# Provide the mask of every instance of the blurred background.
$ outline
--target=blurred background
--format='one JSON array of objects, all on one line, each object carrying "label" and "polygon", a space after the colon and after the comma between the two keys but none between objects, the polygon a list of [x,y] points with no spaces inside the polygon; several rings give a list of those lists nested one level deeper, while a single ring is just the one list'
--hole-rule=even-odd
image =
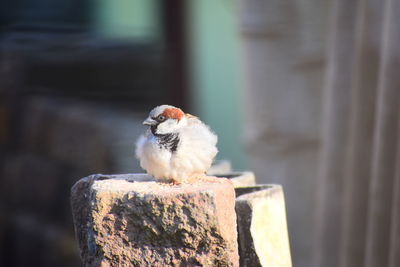
[{"label": "blurred background", "polygon": [[134,141],[144,129],[141,123],[151,108],[164,103],[175,105],[201,118],[219,135],[219,159],[230,160],[234,169],[255,171],[258,183],[278,183],[284,186],[293,264],[300,267],[339,266],[357,267],[400,266],[400,16],[400,0],[324,0],[269,1],[263,0],[120,0],[116,1],[54,0],[16,0],[0,2],[0,266],[81,266],[74,236],[69,200],[70,187],[80,178],[95,173],[141,172],[134,154]]}]

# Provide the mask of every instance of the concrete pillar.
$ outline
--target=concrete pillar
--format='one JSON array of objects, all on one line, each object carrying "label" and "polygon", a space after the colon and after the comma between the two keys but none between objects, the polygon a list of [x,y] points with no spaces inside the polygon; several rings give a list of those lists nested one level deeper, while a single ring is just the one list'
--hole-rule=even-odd
[{"label": "concrete pillar", "polygon": [[279,267],[288,267],[292,266],[289,242],[286,219],[286,212],[283,191],[281,185],[259,185],[248,187],[240,187],[235,189],[237,196],[235,209],[236,209],[238,224],[238,236],[240,259],[240,266],[245,267],[270,266]]}]

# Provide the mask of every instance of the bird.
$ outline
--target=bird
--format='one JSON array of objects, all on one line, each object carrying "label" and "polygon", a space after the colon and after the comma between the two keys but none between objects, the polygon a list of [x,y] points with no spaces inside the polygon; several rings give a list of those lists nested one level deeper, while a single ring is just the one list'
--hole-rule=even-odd
[{"label": "bird", "polygon": [[206,177],[205,173],[210,167],[218,152],[217,145],[218,138],[216,134],[211,131],[209,127],[205,124],[197,117],[183,112],[181,109],[171,105],[164,104],[156,107],[150,111],[149,116],[144,120],[143,124],[149,127],[144,134],[140,135],[136,143],[136,156],[140,162],[140,166],[158,182],[165,183],[171,183],[177,185],[184,183],[192,183]]}]

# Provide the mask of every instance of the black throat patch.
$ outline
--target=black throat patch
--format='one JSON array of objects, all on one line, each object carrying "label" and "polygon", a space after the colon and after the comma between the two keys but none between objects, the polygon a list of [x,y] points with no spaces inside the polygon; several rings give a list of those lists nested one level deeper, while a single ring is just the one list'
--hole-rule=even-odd
[{"label": "black throat patch", "polygon": [[177,133],[170,133],[168,134],[155,134],[153,135],[157,138],[158,142],[160,148],[165,148],[167,149],[171,152],[175,152],[179,143],[180,139],[179,138],[179,134]]}]

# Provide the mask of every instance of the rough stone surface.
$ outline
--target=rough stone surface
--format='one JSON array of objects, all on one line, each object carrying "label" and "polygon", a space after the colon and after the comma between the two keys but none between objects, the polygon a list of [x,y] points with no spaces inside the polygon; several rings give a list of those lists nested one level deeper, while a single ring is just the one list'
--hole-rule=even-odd
[{"label": "rough stone surface", "polygon": [[236,200],[236,209],[238,224],[238,233],[240,261],[240,266],[245,267],[270,266],[279,267],[292,267],[287,227],[284,197],[282,189],[280,185],[258,185],[258,186],[239,188],[235,189],[238,196]]},{"label": "rough stone surface", "polygon": [[149,175],[115,175],[111,176],[93,175],[82,179],[73,186],[72,191],[71,201],[76,233],[81,251],[81,258],[87,266],[239,266],[237,246],[236,217],[234,208],[235,202],[235,195],[232,183],[226,179],[218,179],[214,178],[194,184],[180,185],[160,184],[150,180]]}]

